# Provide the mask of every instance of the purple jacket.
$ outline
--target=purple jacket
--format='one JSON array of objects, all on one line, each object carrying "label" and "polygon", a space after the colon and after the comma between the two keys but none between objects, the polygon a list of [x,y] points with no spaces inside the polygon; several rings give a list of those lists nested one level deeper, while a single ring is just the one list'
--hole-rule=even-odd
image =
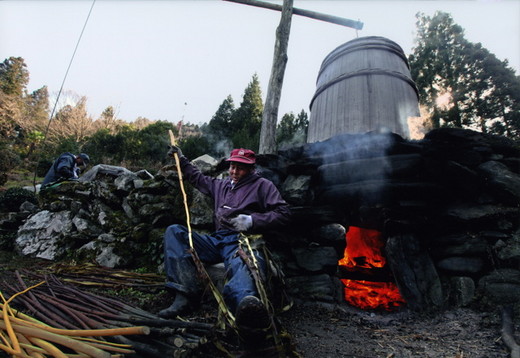
[{"label": "purple jacket", "polygon": [[229,219],[241,214],[252,215],[253,226],[250,232],[261,233],[279,227],[288,223],[290,219],[290,211],[289,206],[281,196],[275,185],[270,181],[261,177],[255,172],[242,179],[232,189],[231,178],[219,179],[204,175],[186,157],[180,156],[181,167],[184,177],[202,193],[213,198],[214,202],[214,221],[216,230],[227,229],[233,229],[227,223]]}]

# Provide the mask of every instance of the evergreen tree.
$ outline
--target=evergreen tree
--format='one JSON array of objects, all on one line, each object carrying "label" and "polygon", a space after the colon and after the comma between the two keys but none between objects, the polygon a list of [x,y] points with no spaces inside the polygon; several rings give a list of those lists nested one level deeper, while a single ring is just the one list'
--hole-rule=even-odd
[{"label": "evergreen tree", "polygon": [[23,58],[19,57],[10,57],[0,64],[0,90],[5,94],[20,97],[24,95],[26,87],[29,81],[29,72]]},{"label": "evergreen tree", "polygon": [[22,57],[10,57],[0,64],[0,135],[6,138],[12,139],[17,137],[20,122],[22,121],[24,111],[23,106],[23,99],[29,79],[29,73]]},{"label": "evergreen tree", "polygon": [[282,149],[288,147],[302,144],[306,143],[308,126],[309,122],[307,113],[303,110],[296,116],[292,112],[284,115],[281,120],[278,124],[277,129],[277,135],[276,142],[279,148]]},{"label": "evergreen tree", "polygon": [[419,89],[421,101],[429,110],[433,129],[443,126],[467,128],[481,131],[485,133],[501,134],[513,138],[520,138],[520,79],[508,65],[507,61],[500,61],[480,44],[473,44],[465,39],[463,29],[455,23],[449,14],[437,11],[432,18],[418,13],[416,45],[410,58],[411,74]]},{"label": "evergreen tree", "polygon": [[[203,142],[201,142],[201,146],[207,148],[207,153],[215,157],[221,157],[227,155],[231,146],[232,146],[231,141],[232,133],[231,120],[235,111],[234,101],[231,95],[228,95],[226,99],[221,104],[208,124],[201,125],[201,131],[203,134]],[[198,139],[191,139],[185,143],[195,148],[194,142]],[[202,137],[198,138],[202,140]]]},{"label": "evergreen tree", "polygon": [[207,130],[213,135],[219,138],[230,138],[232,133],[231,124],[231,120],[233,115],[235,111],[233,98],[229,94],[226,99],[222,103],[208,124]]},{"label": "evergreen tree", "polygon": [[32,129],[34,128],[39,130],[43,130],[48,122],[49,116],[49,95],[47,85],[41,88],[32,92],[25,97],[25,107],[24,116],[26,119],[25,123],[31,123],[31,125],[25,125]]},{"label": "evergreen tree", "polygon": [[182,149],[183,154],[188,158],[192,160],[205,154],[211,154],[212,150],[209,140],[206,136],[191,136],[181,140],[179,144]]},{"label": "evergreen tree", "polygon": [[256,151],[258,151],[263,108],[262,95],[258,77],[255,73],[244,92],[243,98],[239,108],[234,112],[231,118],[230,125],[232,136],[233,147],[237,148],[241,147],[250,149]]},{"label": "evergreen tree", "polygon": [[296,119],[296,124],[297,132],[301,132],[301,133],[303,137],[303,143],[305,143],[307,139],[307,137],[309,122],[308,114],[302,109],[302,110],[298,115]]},{"label": "evergreen tree", "polygon": [[31,93],[27,93],[27,86],[29,79],[29,73],[23,58],[19,57],[10,57],[0,64],[0,135],[11,144],[11,148],[21,156],[25,156],[31,153],[35,147],[43,138],[43,132],[48,120],[49,110],[49,96],[47,87],[45,86]]}]

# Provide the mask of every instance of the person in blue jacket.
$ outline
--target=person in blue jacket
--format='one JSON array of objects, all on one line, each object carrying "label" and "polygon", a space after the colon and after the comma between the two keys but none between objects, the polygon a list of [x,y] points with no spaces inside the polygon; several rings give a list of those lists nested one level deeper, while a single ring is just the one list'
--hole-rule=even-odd
[{"label": "person in blue jacket", "polygon": [[73,180],[79,178],[80,168],[81,167],[85,168],[89,164],[90,160],[89,156],[83,152],[77,156],[71,153],[67,152],[62,154],[56,159],[51,167],[48,171],[42,183],[42,187],[52,183],[63,180]]},{"label": "person in blue jacket", "polygon": [[[215,232],[206,236],[192,231],[192,237],[194,248],[203,263],[213,264],[224,262],[228,279],[223,290],[223,296],[228,308],[235,316],[237,325],[267,325],[267,311],[259,299],[254,280],[249,269],[237,252],[240,233],[253,234],[263,233],[286,225],[290,219],[290,211],[288,203],[284,200],[275,185],[270,181],[260,176],[255,170],[256,156],[252,149],[234,149],[227,160],[230,164],[228,177],[220,179],[205,175],[184,156],[179,147],[171,147],[168,155],[178,154],[183,176],[201,192],[213,198]],[[165,270],[167,278],[166,287],[174,290],[175,298],[172,304],[157,314],[164,318],[173,318],[194,308],[199,301],[204,288],[189,251],[188,229],[184,226],[175,224],[168,227],[164,236]],[[265,258],[257,251],[255,255],[261,267],[265,270]]]}]

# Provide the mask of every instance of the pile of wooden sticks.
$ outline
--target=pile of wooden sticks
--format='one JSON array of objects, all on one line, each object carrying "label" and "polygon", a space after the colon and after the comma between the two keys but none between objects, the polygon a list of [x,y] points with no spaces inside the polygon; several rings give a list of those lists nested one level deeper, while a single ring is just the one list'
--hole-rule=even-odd
[{"label": "pile of wooden sticks", "polygon": [[[76,356],[85,357],[104,357],[133,356],[162,357],[166,356],[179,357],[187,356],[207,342],[215,332],[213,324],[175,320],[167,320],[118,300],[83,291],[76,287],[62,282],[55,275],[46,275],[44,280],[32,287],[28,288],[20,273],[16,272],[17,284],[4,282],[0,285],[2,293],[10,298],[3,298],[3,318],[0,322],[0,337],[3,341],[0,348],[9,354],[18,357],[43,357],[47,356],[66,357]],[[15,305],[28,314],[27,315],[13,309],[10,305]]]}]

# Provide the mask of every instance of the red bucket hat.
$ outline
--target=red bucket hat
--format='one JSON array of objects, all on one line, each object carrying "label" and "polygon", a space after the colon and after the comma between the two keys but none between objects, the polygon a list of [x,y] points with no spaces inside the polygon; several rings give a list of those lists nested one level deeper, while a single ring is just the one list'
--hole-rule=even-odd
[{"label": "red bucket hat", "polygon": [[239,148],[241,149],[233,149],[231,152],[230,157],[225,161],[229,161],[242,163],[251,165],[255,164],[256,160],[256,156],[254,151],[247,149]]}]

